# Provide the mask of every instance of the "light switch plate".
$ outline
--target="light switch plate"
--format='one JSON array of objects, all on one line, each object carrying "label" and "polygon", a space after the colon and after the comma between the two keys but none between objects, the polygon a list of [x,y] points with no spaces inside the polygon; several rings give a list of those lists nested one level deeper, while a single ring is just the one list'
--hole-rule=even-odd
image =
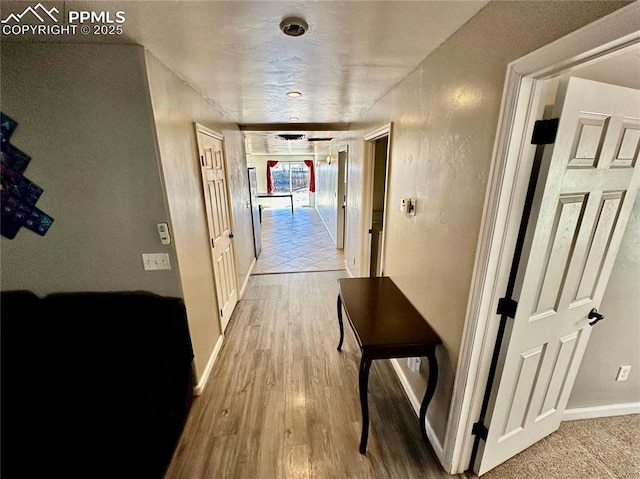
[{"label": "light switch plate", "polygon": [[407,213],[412,216],[415,216],[416,214],[417,200],[416,198],[409,198],[409,202],[408,209]]},{"label": "light switch plate", "polygon": [[169,270],[171,269],[169,257],[168,253],[150,253],[146,254],[142,254],[142,257],[144,269],[148,271],[153,270]]}]

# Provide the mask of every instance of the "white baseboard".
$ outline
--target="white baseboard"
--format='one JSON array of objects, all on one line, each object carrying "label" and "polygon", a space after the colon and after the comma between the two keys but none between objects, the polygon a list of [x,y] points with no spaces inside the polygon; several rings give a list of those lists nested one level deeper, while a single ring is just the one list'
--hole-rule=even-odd
[{"label": "white baseboard", "polygon": [[222,346],[224,339],[224,335],[220,335],[218,339],[201,378],[197,385],[194,388],[194,395],[199,396],[202,392],[206,383],[207,383],[210,373],[216,360]]},{"label": "white baseboard", "polygon": [[354,276],[352,272],[347,265],[347,263],[346,258],[344,262],[345,264],[345,269],[349,275],[349,277],[353,278]]},{"label": "white baseboard", "polygon": [[[222,346],[224,339],[224,334],[221,334],[218,339],[201,378],[197,385],[194,388],[194,395],[199,396],[202,392],[205,385]],[[256,259],[255,256],[250,266],[239,295],[239,298],[242,298],[247,289],[252,272],[256,264]]]},{"label": "white baseboard", "polygon": [[634,414],[640,414],[640,402],[633,403],[628,403],[599,406],[565,409],[563,416],[563,421],[615,416]]},{"label": "white baseboard", "polygon": [[322,222],[334,245],[337,247],[337,242],[329,228],[324,218],[318,209],[316,205],[314,208],[316,212],[320,218]]},{"label": "white baseboard", "polygon": [[345,266],[346,270],[351,278],[356,277],[353,273],[349,267],[347,263],[347,261],[345,258]]},{"label": "white baseboard", "polygon": [[[390,359],[390,361],[402,385],[405,392],[411,403],[417,417],[419,417],[421,402],[416,395],[399,363],[398,359]],[[442,445],[435,433],[427,417],[426,426],[427,436],[440,463],[444,466],[444,454]]]},{"label": "white baseboard", "polygon": [[254,257],[244,281],[243,285],[240,291],[239,299],[241,299],[246,291],[251,276],[256,264],[257,258]]}]

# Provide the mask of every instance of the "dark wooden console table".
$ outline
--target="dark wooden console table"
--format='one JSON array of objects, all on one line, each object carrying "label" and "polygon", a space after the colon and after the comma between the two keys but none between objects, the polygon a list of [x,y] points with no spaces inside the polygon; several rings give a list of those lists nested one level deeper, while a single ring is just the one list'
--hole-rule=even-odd
[{"label": "dark wooden console table", "polygon": [[259,193],[257,198],[284,198],[289,197],[291,205],[291,213],[294,214],[293,195],[292,193]]},{"label": "dark wooden console table", "polygon": [[339,278],[339,294],[337,300],[337,309],[340,332],[340,341],[337,349],[341,352],[344,336],[342,312],[343,307],[361,350],[361,357],[359,377],[359,390],[362,414],[362,431],[359,451],[365,455],[367,445],[369,425],[368,400],[368,377],[372,360],[427,356],[429,365],[429,379],[420,410],[420,423],[423,440],[428,441],[425,422],[427,408],[436,388],[438,369],[435,351],[436,346],[442,343],[440,338],[389,277],[378,277],[374,278]]}]

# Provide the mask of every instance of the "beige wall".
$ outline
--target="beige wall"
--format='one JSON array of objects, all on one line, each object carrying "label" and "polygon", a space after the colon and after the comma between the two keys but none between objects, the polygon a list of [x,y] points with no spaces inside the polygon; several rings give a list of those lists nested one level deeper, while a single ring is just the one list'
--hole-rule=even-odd
[{"label": "beige wall", "polygon": [[[337,233],[338,199],[337,195],[338,189],[338,145],[337,140],[333,139],[327,146],[329,151],[325,154],[320,156],[318,164],[316,168],[316,209],[333,241],[337,246]],[[334,160],[330,165],[326,160],[327,155],[331,155]]]},{"label": "beige wall", "polygon": [[[640,331],[640,293],[640,200],[636,199],[626,231],[604,296],[599,311],[606,316],[593,330],[570,397],[567,408],[593,407],[629,403],[638,403],[640,399]],[[631,372],[626,382],[615,382],[618,367],[622,365],[631,365]]]},{"label": "beige wall", "polygon": [[241,134],[237,126],[224,117],[221,112],[169,70],[151,53],[147,51],[146,56],[149,83],[156,126],[161,168],[167,196],[184,297],[188,313],[190,330],[194,349],[197,380],[200,380],[221,333],[211,259],[210,244],[203,195],[198,151],[193,123],[197,122],[223,135],[227,165],[228,182],[233,221],[234,242],[238,289],[242,288],[254,257],[253,234],[245,154],[243,150]]},{"label": "beige wall", "polygon": [[[36,206],[55,219],[49,231],[44,238],[23,228],[12,241],[2,237],[2,290],[29,289],[39,294],[63,291],[145,290],[166,295],[181,296],[174,247],[160,244],[156,223],[169,221],[158,168],[150,100],[147,86],[143,48],[134,46],[16,43],[2,43],[2,111],[19,123],[11,142],[32,157],[24,176],[45,190]],[[168,253],[173,270],[144,272],[141,253]]]},{"label": "beige wall", "polygon": [[[486,185],[502,97],[504,79],[508,63],[626,4],[622,2],[499,1],[490,3],[434,52],[410,75],[353,123],[349,140],[349,175],[347,265],[356,273],[365,274],[361,250],[367,225],[362,224],[363,180],[368,177],[368,167],[363,158],[363,136],[386,123],[392,122],[391,155],[388,175],[385,274],[390,276],[442,337],[444,346],[439,353],[441,369],[437,392],[428,414],[430,423],[441,441],[444,437],[453,382],[453,376],[459,353]],[[426,373],[416,374],[411,372],[401,363],[417,397],[422,397],[426,386]],[[400,199],[406,196],[417,197],[417,215],[409,218],[399,211]]]}]

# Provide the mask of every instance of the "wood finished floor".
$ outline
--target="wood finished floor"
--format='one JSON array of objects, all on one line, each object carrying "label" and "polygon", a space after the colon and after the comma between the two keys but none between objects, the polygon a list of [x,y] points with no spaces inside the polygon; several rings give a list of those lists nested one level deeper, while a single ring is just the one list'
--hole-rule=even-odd
[{"label": "wood finished floor", "polygon": [[224,344],[201,396],[196,397],[182,436],[164,479],[185,479],[388,478],[392,479],[466,477],[448,475],[443,471],[430,447],[422,441],[418,420],[390,364],[386,361],[374,361],[369,379],[369,400],[371,424],[367,455],[358,452],[361,421],[358,392],[359,349],[350,329],[346,335],[342,354],[336,350],[339,335],[335,307],[338,278],[347,274],[343,271],[252,276],[246,293],[235,309],[228,327]]}]

